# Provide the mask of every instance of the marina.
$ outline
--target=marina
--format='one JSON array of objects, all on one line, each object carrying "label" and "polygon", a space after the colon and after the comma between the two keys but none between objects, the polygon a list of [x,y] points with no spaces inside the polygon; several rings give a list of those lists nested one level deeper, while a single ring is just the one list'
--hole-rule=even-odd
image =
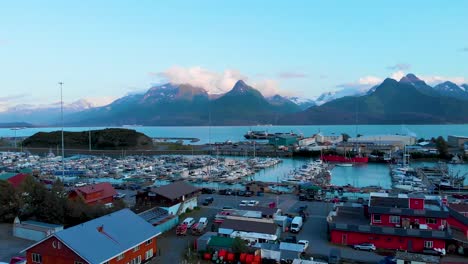
[{"label": "marina", "polygon": [[[192,182],[195,186],[217,189],[227,188],[240,189],[248,182],[257,181],[267,183],[276,188],[281,187],[283,191],[290,191],[296,186],[306,183],[312,183],[325,189],[343,186],[353,191],[358,191],[368,189],[399,190],[403,192],[437,191],[435,178],[440,178],[438,187],[448,182],[447,173],[456,174],[460,177],[468,173],[468,165],[460,164],[446,164],[445,177],[437,177],[438,170],[429,168],[440,166],[440,163],[413,163],[411,167],[399,167],[376,163],[360,164],[328,164],[321,161],[302,158],[255,158],[249,157],[172,155],[154,156],[131,156],[116,158],[105,156],[99,156],[77,155],[65,158],[65,171],[62,172],[61,157],[50,154],[44,157],[22,153],[5,152],[1,154],[0,171],[15,172],[29,171],[36,175],[40,175],[43,179],[51,181],[56,178],[60,178],[68,185],[108,181],[118,187],[135,189],[153,185],[162,185],[177,180]],[[465,176],[464,182],[458,179],[458,189],[462,189],[468,183]]]}]

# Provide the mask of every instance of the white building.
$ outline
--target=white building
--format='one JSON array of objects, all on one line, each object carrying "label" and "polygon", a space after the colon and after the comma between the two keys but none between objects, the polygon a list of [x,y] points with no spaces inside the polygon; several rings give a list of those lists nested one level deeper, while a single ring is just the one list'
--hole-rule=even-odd
[{"label": "white building", "polygon": [[319,133],[315,135],[316,141],[318,143],[331,143],[333,144],[338,143],[343,141],[343,137],[340,133],[340,135],[333,135],[335,134],[329,135],[324,135],[320,133]]},{"label": "white building", "polygon": [[316,138],[314,137],[306,137],[308,138],[304,138],[298,141],[298,146],[303,147],[303,146],[307,146],[311,145],[316,144]]},{"label": "white building", "polygon": [[403,135],[373,135],[371,136],[365,136],[350,138],[349,137],[348,142],[353,143],[372,143],[378,145],[390,145],[402,147],[416,144],[416,137]]}]

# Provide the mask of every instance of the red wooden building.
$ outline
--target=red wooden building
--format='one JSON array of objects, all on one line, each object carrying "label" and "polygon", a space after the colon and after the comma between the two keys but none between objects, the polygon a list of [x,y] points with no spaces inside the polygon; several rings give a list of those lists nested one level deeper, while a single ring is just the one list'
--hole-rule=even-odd
[{"label": "red wooden building", "polygon": [[110,203],[114,202],[114,197],[117,193],[111,184],[107,182],[102,183],[94,184],[81,187],[75,189],[70,192],[69,197],[71,199],[76,199],[80,197],[86,202],[84,203],[91,205],[99,203],[103,204]]},{"label": "red wooden building", "polygon": [[27,257],[27,263],[81,264],[90,263],[88,264],[101,263],[105,264],[122,263],[133,263],[131,264],[143,263],[154,257],[157,249],[156,237],[160,234],[159,230],[128,209],[124,209],[119,211],[61,231],[54,234],[25,249]]},{"label": "red wooden building", "polygon": [[401,194],[393,196],[385,193],[371,193],[368,205],[358,207],[354,206],[338,206],[330,214],[328,218],[331,243],[350,245],[365,243],[373,243],[377,248],[406,250],[413,252],[429,252],[445,250],[447,240],[452,239],[452,233],[448,225],[449,211],[438,196],[410,195]]}]

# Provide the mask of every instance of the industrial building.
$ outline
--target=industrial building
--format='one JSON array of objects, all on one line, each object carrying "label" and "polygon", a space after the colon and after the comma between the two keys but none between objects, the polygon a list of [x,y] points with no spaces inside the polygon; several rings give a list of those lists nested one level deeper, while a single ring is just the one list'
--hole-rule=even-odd
[{"label": "industrial building", "polygon": [[406,146],[412,145],[416,144],[416,137],[404,135],[374,135],[370,136],[363,136],[351,138],[347,139],[349,143],[365,144],[386,145],[389,145],[398,147],[402,149]]},{"label": "industrial building", "polygon": [[467,143],[468,143],[468,136],[461,136],[449,135],[447,139],[447,142],[450,147],[456,147],[454,148],[464,149],[464,144]]}]

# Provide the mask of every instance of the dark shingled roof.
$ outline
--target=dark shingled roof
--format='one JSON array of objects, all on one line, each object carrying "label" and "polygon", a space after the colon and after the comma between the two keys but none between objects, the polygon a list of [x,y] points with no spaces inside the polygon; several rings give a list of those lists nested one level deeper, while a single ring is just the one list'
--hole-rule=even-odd
[{"label": "dark shingled roof", "polygon": [[259,222],[253,221],[249,221],[230,219],[225,219],[221,225],[220,224],[220,228],[231,229],[236,230],[234,231],[253,232],[274,235],[275,235],[277,230],[277,226],[275,224],[271,223]]},{"label": "dark shingled roof", "polygon": [[198,191],[198,188],[195,187],[182,181],[178,181],[180,182],[176,182],[156,188],[153,188],[152,191],[153,192],[161,196],[168,198],[168,199],[173,200],[181,197]]}]

